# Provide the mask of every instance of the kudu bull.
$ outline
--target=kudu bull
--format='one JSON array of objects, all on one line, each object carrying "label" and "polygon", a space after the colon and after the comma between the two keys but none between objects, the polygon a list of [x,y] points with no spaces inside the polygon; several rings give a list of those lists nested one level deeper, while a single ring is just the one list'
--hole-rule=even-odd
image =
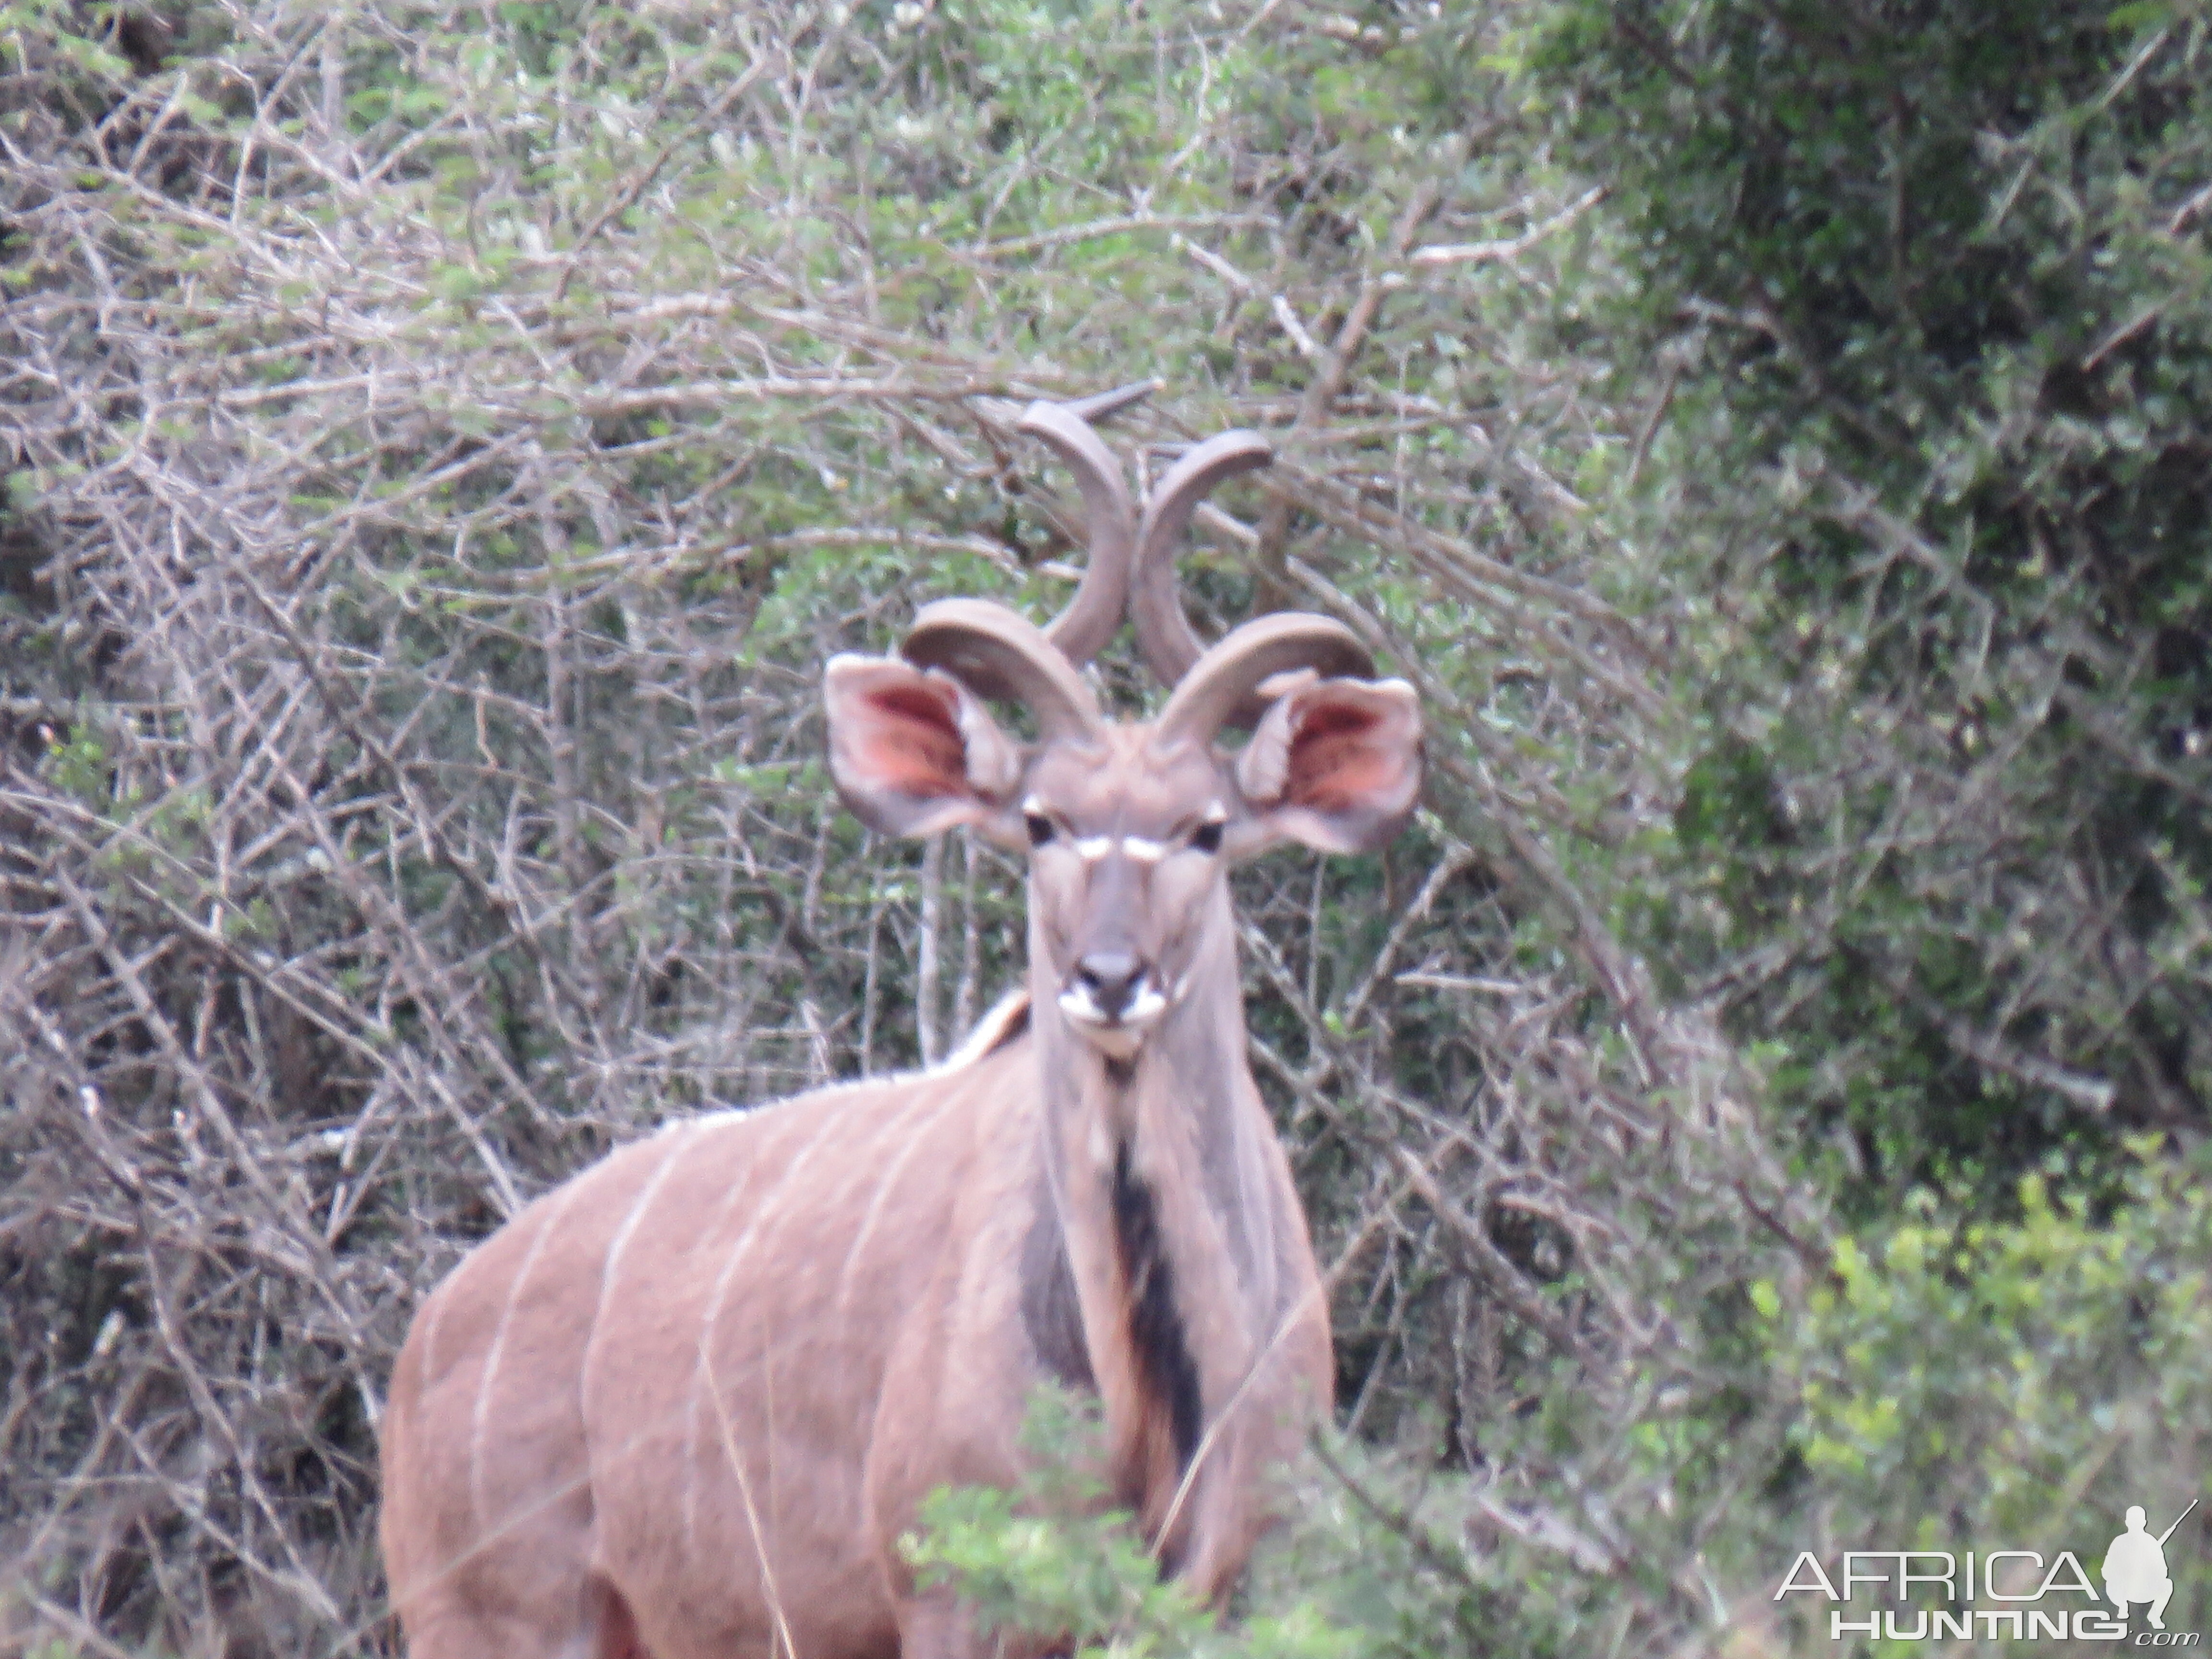
[{"label": "kudu bull", "polygon": [[[995,603],[952,599],[924,608],[896,659],[835,658],[824,682],[834,775],[848,804],[876,830],[921,837],[963,823],[1029,857],[1028,991],[938,1070],[833,1086],[767,1108],[684,1121],[623,1150],[535,1202],[467,1258],[422,1305],[397,1365],[383,1436],[385,1559],[414,1659],[957,1659],[985,1650],[950,1594],[921,1590],[896,1543],[933,1487],[1017,1480],[1024,1408],[1046,1378],[1097,1394],[1114,1498],[1133,1509],[1164,1565],[1205,1598],[1225,1595],[1267,1519],[1262,1477],[1331,1402],[1327,1308],[1287,1164],[1249,1071],[1227,868],[1285,838],[1334,852],[1380,845],[1411,811],[1421,775],[1417,703],[1337,623],[1309,615],[1267,615],[1200,650],[1177,596],[1173,546],[1211,487],[1269,458],[1257,436],[1231,432],[1194,447],[1163,477],[1139,520],[1113,455],[1082,416],[1103,401],[1032,406],[1022,422],[1077,473],[1089,518],[1091,559],[1069,611],[1044,630]],[[1081,672],[1127,608],[1146,659],[1172,691],[1155,721],[1109,722]],[[994,699],[1025,706],[1038,737],[1017,742],[985,708]],[[1255,729],[1233,754],[1215,738],[1237,723]]]}]

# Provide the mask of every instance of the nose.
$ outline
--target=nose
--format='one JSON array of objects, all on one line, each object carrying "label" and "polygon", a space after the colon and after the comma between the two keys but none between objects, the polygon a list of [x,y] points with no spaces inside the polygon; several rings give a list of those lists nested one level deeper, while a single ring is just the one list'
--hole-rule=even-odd
[{"label": "nose", "polygon": [[1146,973],[1146,965],[1132,954],[1123,951],[1102,951],[1085,954],[1077,963],[1076,976],[1102,1016],[1109,1022],[1119,1020],[1127,1010],[1143,986]]}]

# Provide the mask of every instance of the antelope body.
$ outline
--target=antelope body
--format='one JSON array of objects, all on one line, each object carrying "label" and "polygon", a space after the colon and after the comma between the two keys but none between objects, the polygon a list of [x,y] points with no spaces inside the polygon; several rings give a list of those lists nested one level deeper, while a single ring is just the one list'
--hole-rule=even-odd
[{"label": "antelope body", "polygon": [[[897,659],[836,658],[824,679],[834,773],[849,805],[879,830],[925,836],[960,823],[1030,852],[1029,986],[939,1070],[830,1087],[753,1111],[700,1117],[625,1148],[535,1202],[465,1260],[422,1306],[395,1371],[383,1439],[385,1560],[415,1659],[961,1659],[990,1650],[947,1593],[920,1590],[896,1545],[933,1488],[1016,1481],[1024,1412],[1047,1379],[1099,1395],[1113,1498],[1133,1510],[1164,1565],[1207,1598],[1225,1595],[1267,1518],[1261,1478],[1331,1402],[1326,1304],[1290,1172],[1249,1070],[1225,866],[1285,837],[1335,851],[1380,844],[1402,823],[1419,785],[1419,717],[1408,687],[1373,679],[1366,653],[1335,623],[1291,614],[1256,619],[1201,653],[1175,597],[1171,546],[1207,488],[1267,456],[1247,433],[1200,444],[1164,477],[1139,522],[1113,458],[1085,420],[1103,400],[1032,407],[1024,422],[1077,471],[1090,515],[1093,557],[1073,605],[1048,631],[986,601],[948,600],[923,610]],[[1173,693],[1154,722],[1109,723],[1078,669],[1119,623],[1133,588],[1140,646]],[[1040,737],[1017,743],[989,714],[993,697],[1026,704]],[[1257,727],[1235,755],[1213,740],[1237,722]]]}]

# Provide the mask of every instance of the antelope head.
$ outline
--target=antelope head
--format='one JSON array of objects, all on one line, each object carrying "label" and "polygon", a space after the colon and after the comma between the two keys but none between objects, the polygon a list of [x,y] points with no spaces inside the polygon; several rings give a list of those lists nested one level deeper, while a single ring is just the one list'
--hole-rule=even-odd
[{"label": "antelope head", "polygon": [[[1203,496],[1223,480],[1272,459],[1257,434],[1231,431],[1196,447],[1163,477],[1139,519],[1113,455],[1072,406],[1037,403],[1022,421],[1076,472],[1086,504],[1091,556],[1069,610],[1044,629],[993,601],[957,598],[924,607],[895,659],[839,655],[825,677],[833,772],[848,805],[872,829],[919,837],[963,823],[1030,859],[1030,977],[1036,1008],[1054,1007],[1079,1042],[1123,1066],[1201,993],[1237,997],[1227,869],[1285,839],[1334,853],[1368,849],[1393,836],[1413,805],[1421,775],[1419,705],[1404,681],[1374,679],[1371,658],[1347,628],[1321,616],[1282,612],[1249,621],[1202,648],[1182,611],[1174,571],[1174,547]],[[1109,720],[1079,670],[1118,627],[1127,605],[1145,659],[1171,692],[1156,720],[1133,724]],[[1018,740],[988,711],[991,701],[1018,702],[1035,720],[1035,740]],[[1252,735],[1233,752],[1219,738],[1238,726]]]},{"label": "antelope head", "polygon": [[[1085,500],[1092,556],[1069,611],[1042,629],[1001,605],[963,598],[927,606],[894,658],[836,657],[825,678],[832,769],[849,805],[878,830],[921,836],[966,823],[1030,859],[1030,1029],[930,1074],[838,1085],[793,1109],[702,1115],[629,1147],[538,1202],[471,1255],[424,1307],[396,1367],[383,1439],[386,1559],[416,1659],[470,1659],[480,1653],[779,1651],[941,1659],[991,1650],[945,1590],[916,1584],[896,1541],[930,1490],[946,1484],[1012,1484],[1025,1457],[1012,1428],[1029,1387],[1048,1378],[1096,1394],[1106,1430],[1105,1474],[1170,1573],[1221,1603],[1271,1516],[1265,1477],[1333,1397],[1328,1305],[1289,1167],[1248,1065],[1226,868],[1284,838],[1334,851],[1377,844],[1409,811],[1420,779],[1419,714],[1409,687],[1382,681],[1348,630],[1316,616],[1268,615],[1201,649],[1179,605],[1170,547],[1214,483],[1267,458],[1258,438],[1231,433],[1198,447],[1164,477],[1141,515],[1088,418],[1129,399],[1115,392],[1081,404],[1032,406],[1022,422],[1074,470]],[[1168,698],[1152,721],[1109,721],[1081,670],[1129,612]],[[839,1146],[884,1154],[879,1172],[832,1168]],[[993,702],[1025,707],[1035,736],[1000,725]],[[763,1528],[749,1480],[758,1472],[775,1523]]]}]

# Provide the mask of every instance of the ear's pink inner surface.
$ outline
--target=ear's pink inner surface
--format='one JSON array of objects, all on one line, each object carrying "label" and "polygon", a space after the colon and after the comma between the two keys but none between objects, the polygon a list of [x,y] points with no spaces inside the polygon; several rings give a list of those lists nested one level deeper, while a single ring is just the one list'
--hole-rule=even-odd
[{"label": "ear's pink inner surface", "polygon": [[[1038,791],[1053,831],[1031,853],[1027,991],[936,1069],[850,1081],[761,1108],[681,1117],[541,1197],[477,1249],[424,1301],[396,1366],[383,1431],[383,1549],[412,1659],[1039,1659],[1065,1644],[982,1632],[951,1586],[921,1585],[902,1546],[933,1490],[1021,1482],[1024,1419],[1038,1389],[1053,1383],[1094,1396],[1103,1424],[1095,1474],[1103,1504],[1129,1510],[1166,1574],[1219,1606],[1274,1513],[1273,1470],[1331,1409],[1334,1376],[1327,1299],[1287,1159],[1249,1069],[1230,889],[1218,859],[1187,827],[1245,806],[1214,736],[1269,672],[1311,669],[1353,679],[1297,678],[1282,800],[1249,805],[1320,847],[1374,843],[1311,821],[1334,810],[1391,829],[1419,774],[1419,730],[1370,687],[1350,630],[1316,617],[1267,619],[1204,653],[1151,734],[1105,723],[1067,652],[1003,606],[946,599],[918,619],[908,661],[838,659],[826,675],[834,769],[854,810],[879,828],[927,832],[963,817],[1028,848],[1019,823],[997,823],[1008,791]],[[1079,413],[1041,422],[1084,478],[1109,556],[1128,557],[1127,495]],[[1029,701],[1042,737],[1016,745],[994,729],[981,703],[1011,690]],[[1183,472],[1175,512],[1252,456],[1242,440]],[[1086,611],[1067,631],[1085,642],[1108,631]]]},{"label": "ear's pink inner surface", "polygon": [[939,696],[923,686],[894,686],[870,692],[865,701],[871,718],[855,758],[883,787],[921,798],[964,793],[964,745],[957,726]]}]

